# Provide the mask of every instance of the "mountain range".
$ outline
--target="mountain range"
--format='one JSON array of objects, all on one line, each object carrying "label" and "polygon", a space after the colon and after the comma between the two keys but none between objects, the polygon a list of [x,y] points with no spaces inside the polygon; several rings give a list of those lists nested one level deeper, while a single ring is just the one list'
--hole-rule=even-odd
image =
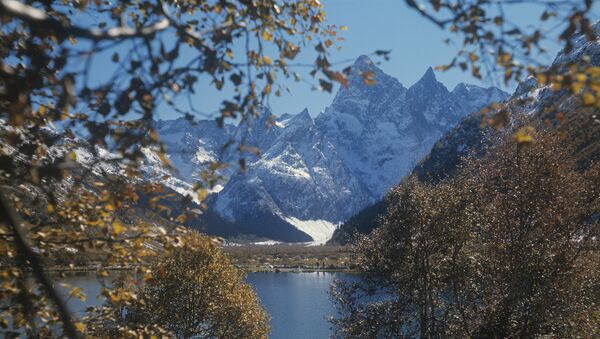
[{"label": "mountain range", "polygon": [[[212,120],[204,120],[193,126],[183,119],[156,121],[156,128],[176,170],[174,175],[166,176],[158,161],[149,154],[146,160],[148,172],[166,179],[167,186],[181,193],[188,192],[203,170],[214,161],[233,163],[242,155],[234,151],[224,151],[223,146],[229,141],[244,142],[245,146],[260,150],[261,156],[244,155],[246,171],[240,171],[231,166],[219,172],[227,179],[212,189],[206,201],[208,209],[197,224],[207,226],[206,232],[226,236],[247,236],[257,239],[269,239],[288,242],[325,243],[340,224],[362,209],[380,200],[389,188],[401,181],[441,137],[464,117],[493,102],[503,102],[509,95],[495,87],[486,88],[460,83],[451,92],[438,80],[430,67],[420,80],[407,89],[397,79],[385,73],[366,56],[361,56],[353,64],[347,87],[341,87],[330,106],[313,118],[306,109],[297,114],[274,115],[268,108],[263,108],[259,117],[239,126],[227,124],[221,128]],[[364,79],[365,72],[374,78],[375,84],[366,84]]]},{"label": "mountain range", "polygon": [[[557,90],[546,84],[540,85],[534,77],[529,77],[518,86],[514,92],[505,102],[504,108],[508,113],[507,120],[500,132],[483,124],[481,113],[475,111],[466,116],[433,145],[430,152],[417,164],[411,174],[416,176],[420,181],[434,183],[453,174],[461,158],[471,153],[480,154],[488,146],[493,146],[494,142],[503,135],[513,133],[516,120],[524,118],[533,121],[544,121],[562,135],[568,137],[569,142],[578,154],[574,155],[584,168],[590,162],[600,160],[600,122],[597,109],[584,105],[580,97],[565,89]],[[569,65],[585,60],[591,67],[600,67],[600,38],[590,42],[585,35],[578,33],[571,37],[572,48],[558,53],[550,68],[566,71]],[[336,230],[330,243],[345,243],[350,240],[354,232],[367,233],[379,225],[381,218],[386,212],[387,204],[385,199],[381,199],[350,218]],[[600,23],[596,23],[593,28],[600,37]]]}]

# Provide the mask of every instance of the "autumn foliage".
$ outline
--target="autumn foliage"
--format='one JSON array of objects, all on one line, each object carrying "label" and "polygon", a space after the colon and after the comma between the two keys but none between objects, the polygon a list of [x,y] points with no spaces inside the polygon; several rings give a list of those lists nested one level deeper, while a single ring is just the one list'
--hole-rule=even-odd
[{"label": "autumn foliage", "polygon": [[[0,288],[0,322],[3,334],[40,333],[79,337],[86,326],[73,318],[54,287],[57,279],[46,272],[58,266],[93,266],[101,279],[115,266],[128,268],[140,279],[158,279],[149,261],[195,242],[188,232],[177,226],[202,211],[190,204],[194,197],[201,202],[207,195],[207,189],[221,179],[217,171],[225,164],[213,163],[206,169],[199,169],[194,195],[174,199],[175,194],[163,186],[160,179],[148,180],[141,166],[146,153],[154,153],[166,169],[172,169],[165,148],[153,126],[159,109],[184,116],[190,124],[205,117],[206,107],[196,107],[193,98],[200,91],[226,92],[212,117],[220,126],[228,119],[238,119],[242,125],[259,114],[259,109],[270,95],[278,95],[285,89],[284,80],[302,80],[293,67],[295,57],[306,48],[316,52],[314,62],[309,64],[309,78],[321,88],[331,90],[334,82],[344,82],[346,75],[333,69],[328,59],[329,53],[343,38],[337,35],[339,27],[326,24],[322,5],[315,0],[269,1],[28,1],[0,0],[0,273],[2,284]],[[253,150],[240,141],[222,145],[239,153],[239,168],[244,169],[244,157]],[[106,286],[105,298],[133,299],[135,293]]]},{"label": "autumn foliage", "polygon": [[597,162],[582,169],[574,159],[573,149],[554,133],[541,130],[536,133],[536,142],[523,146],[507,134],[482,158],[471,156],[463,162],[457,174],[436,184],[422,183],[412,176],[388,195],[388,209],[383,225],[357,244],[359,266],[367,275],[365,282],[352,286],[340,284],[333,291],[342,317],[333,320],[340,335],[358,337],[390,336],[447,337],[562,337],[569,336],[597,337],[600,323],[599,303],[600,273],[598,242],[600,227],[598,220],[600,191]]},{"label": "autumn foliage", "polygon": [[137,333],[166,334],[182,338],[265,338],[269,332],[269,318],[251,287],[244,282],[244,274],[233,267],[230,260],[207,238],[197,235],[186,246],[158,259],[151,267],[155,274],[151,279],[134,282],[123,280],[117,289],[127,289],[133,292],[134,298],[123,298],[115,294],[110,295],[106,304],[88,315],[88,335],[118,337],[133,335]]}]

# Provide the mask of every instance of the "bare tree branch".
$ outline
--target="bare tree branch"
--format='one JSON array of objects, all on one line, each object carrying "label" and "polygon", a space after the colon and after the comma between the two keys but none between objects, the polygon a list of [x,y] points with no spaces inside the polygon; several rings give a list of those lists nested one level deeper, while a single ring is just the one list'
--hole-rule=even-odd
[{"label": "bare tree branch", "polygon": [[446,24],[448,24],[449,20],[445,20],[443,21],[439,20],[430,14],[423,8],[418,4],[417,4],[415,0],[405,0],[406,5],[407,5],[415,10],[421,15],[427,19],[429,20],[440,28],[445,28]]},{"label": "bare tree branch", "polygon": [[105,30],[90,28],[85,28],[73,25],[66,24],[49,16],[43,11],[15,0],[0,0],[0,14],[7,14],[11,16],[16,17],[32,25],[48,28],[65,35],[70,35],[85,39],[97,41],[106,40],[118,40],[141,37],[148,37],[153,35],[170,27],[170,20],[166,18],[154,24],[138,29],[125,26],[121,27],[116,27]]}]

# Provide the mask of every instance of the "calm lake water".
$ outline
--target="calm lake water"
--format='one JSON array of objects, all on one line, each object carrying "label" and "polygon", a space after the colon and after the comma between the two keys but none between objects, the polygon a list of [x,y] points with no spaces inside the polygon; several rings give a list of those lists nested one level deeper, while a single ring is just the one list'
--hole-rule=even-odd
[{"label": "calm lake water", "polygon": [[[295,273],[256,272],[248,274],[247,280],[253,287],[259,296],[262,303],[271,316],[271,333],[270,338],[278,339],[285,338],[293,339],[298,338],[307,339],[328,338],[331,332],[327,317],[336,313],[333,305],[329,298],[328,291],[332,282],[336,279],[351,281],[359,279],[358,275],[345,273],[317,272]],[[99,291],[100,286],[94,274],[82,274],[69,276],[64,282],[82,288],[89,298],[84,302],[71,298],[69,305],[72,311],[79,313],[84,312],[86,307],[96,305],[99,301],[96,297]]]}]

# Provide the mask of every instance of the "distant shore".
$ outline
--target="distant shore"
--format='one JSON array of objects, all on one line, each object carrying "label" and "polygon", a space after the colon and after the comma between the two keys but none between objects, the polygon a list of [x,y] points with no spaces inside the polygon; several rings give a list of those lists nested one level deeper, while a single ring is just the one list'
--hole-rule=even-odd
[{"label": "distant shore", "polygon": [[[230,257],[233,264],[238,268],[247,272],[357,272],[350,249],[344,246],[306,246],[286,244],[282,245],[257,245],[225,246],[221,248]],[[100,262],[93,261],[86,264],[82,262],[78,265],[58,265],[50,266],[47,271],[53,273],[82,272],[91,272],[99,270],[110,271],[126,271],[136,269],[137,265],[112,265],[103,267]]]}]

